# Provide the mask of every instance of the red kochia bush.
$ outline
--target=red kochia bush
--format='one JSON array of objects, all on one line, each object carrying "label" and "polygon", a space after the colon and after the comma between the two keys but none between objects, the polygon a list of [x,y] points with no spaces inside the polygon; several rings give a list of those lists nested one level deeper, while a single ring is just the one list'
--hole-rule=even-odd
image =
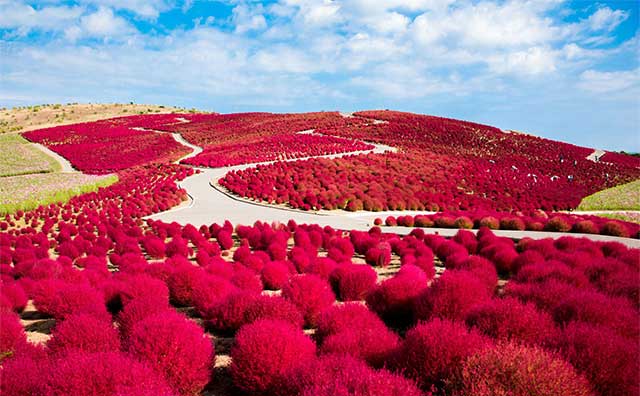
[{"label": "red kochia bush", "polygon": [[0,295],[4,296],[10,303],[13,311],[19,312],[23,311],[27,303],[28,299],[22,287],[17,283],[11,282],[13,283],[0,283]]},{"label": "red kochia bush", "polygon": [[433,317],[455,320],[462,320],[474,305],[488,301],[492,297],[484,284],[474,275],[470,272],[465,270],[446,270],[439,278],[434,281],[432,285],[415,300],[415,317],[419,320],[427,320]]},{"label": "red kochia bush", "polygon": [[324,309],[333,304],[335,300],[335,296],[330,287],[329,283],[315,275],[308,274],[304,275],[299,275],[292,277],[282,290],[282,295],[297,306],[303,314],[306,326],[314,327],[316,323],[319,313]]},{"label": "red kochia bush", "polygon": [[20,321],[19,316],[14,313],[0,310],[0,364],[5,357],[11,357],[15,352],[18,349],[27,342],[25,333]]},{"label": "red kochia bush", "polygon": [[368,396],[372,395],[381,396],[422,396],[423,394],[412,381],[407,379],[400,375],[393,374],[385,370],[376,371],[369,367],[362,361],[346,355],[326,355],[312,361],[298,369],[292,377],[292,384],[289,394],[307,396]]},{"label": "red kochia bush", "polygon": [[598,394],[603,396],[636,395],[640,394],[640,352],[637,339],[626,339],[616,334],[609,329],[584,323],[575,322],[568,325],[557,340],[557,345],[560,349],[563,356],[588,378]]},{"label": "red kochia bush", "polygon": [[166,378],[170,386],[178,393],[184,395],[192,395],[200,392],[209,381],[215,357],[212,342],[205,334],[200,326],[180,314],[167,312],[150,316],[134,325],[125,344],[126,350],[135,356],[146,361]]},{"label": "red kochia bush", "polygon": [[598,325],[602,325],[612,329],[621,335],[632,339],[636,339],[640,333],[640,322],[638,319],[638,313],[634,310],[626,299],[617,297],[612,297],[593,291],[577,291],[565,296],[559,301],[557,306],[553,309],[553,315],[556,322],[563,325],[572,321],[580,321]]},{"label": "red kochia bush", "polygon": [[482,333],[498,340],[511,340],[532,345],[541,344],[551,339],[556,332],[553,320],[549,314],[537,310],[533,304],[525,304],[514,298],[505,298],[503,299],[493,299],[485,303],[476,306],[467,314],[466,321],[468,326],[477,328]]},{"label": "red kochia bush", "polygon": [[159,313],[172,311],[167,301],[160,301],[156,298],[152,297],[143,297],[130,301],[118,314],[117,320],[119,324],[119,329],[123,336],[126,338],[134,325],[145,318]]},{"label": "red kochia bush", "polygon": [[461,365],[466,358],[478,351],[491,345],[490,340],[473,330],[469,331],[462,323],[437,319],[428,322],[422,323],[407,332],[404,342],[400,348],[394,363],[395,367],[400,370],[408,377],[416,380],[420,387],[428,391],[433,386],[442,388],[446,384],[458,376],[461,369]]},{"label": "red kochia bush", "polygon": [[304,321],[302,314],[294,304],[283,298],[278,296],[257,295],[252,293],[244,292],[239,292],[231,294],[214,306],[206,313],[205,317],[209,326],[219,331],[228,332],[234,332],[242,326],[253,322],[260,319],[268,319],[285,321],[298,328],[302,328]]},{"label": "red kochia bush", "polygon": [[86,314],[79,314],[70,316],[62,322],[57,324],[52,333],[52,337],[47,343],[50,352],[54,354],[62,354],[72,350],[80,350],[86,352],[117,352],[120,348],[120,338],[118,332],[110,321],[105,321]]},{"label": "red kochia bush", "polygon": [[42,281],[37,285],[34,293],[33,302],[38,311],[52,316],[57,319],[63,319],[74,313],[89,313],[99,318],[110,319],[110,315],[107,312],[103,297],[101,293],[87,285],[83,284],[73,284],[57,281]]},{"label": "red kochia bush", "polygon": [[270,261],[265,263],[263,268],[261,274],[262,281],[266,289],[273,290],[278,290],[282,288],[288,279],[290,275],[290,268],[285,262],[281,261]]},{"label": "red kochia bush", "polygon": [[363,300],[369,292],[376,286],[377,274],[373,268],[363,265],[344,264],[338,267],[332,274],[332,278],[336,278],[335,280],[339,296],[342,301],[352,301]]},{"label": "red kochia bush", "polygon": [[551,396],[595,396],[590,386],[586,379],[578,374],[570,364],[544,350],[537,347],[528,347],[510,343],[482,350],[471,357],[465,362],[460,379],[460,388],[453,394],[460,395],[488,396],[499,395],[526,396],[540,395]]},{"label": "red kochia bush", "polygon": [[348,354],[362,359],[374,367],[381,367],[386,363],[398,347],[400,340],[399,336],[390,330],[383,324],[380,326],[371,325],[362,328],[354,327],[348,328],[326,337],[321,345],[320,350],[323,354]]},{"label": "red kochia bush", "polygon": [[317,327],[315,335],[319,342],[322,342],[325,337],[332,335],[351,328],[362,329],[366,329],[370,328],[374,329],[387,328],[379,317],[365,306],[359,303],[351,302],[342,304],[331,306],[321,312],[318,318]]},{"label": "red kochia bush", "polygon": [[156,236],[152,235],[148,235],[143,238],[142,243],[143,246],[148,255],[152,258],[159,259],[165,257],[166,247],[165,242],[160,238]]},{"label": "red kochia bush", "polygon": [[426,274],[418,267],[411,265],[404,265],[395,276],[384,281],[376,286],[366,298],[367,305],[387,322],[402,325],[407,325],[410,320],[414,299],[418,297],[427,287],[428,278]]},{"label": "red kochia bush", "polygon": [[290,376],[296,368],[314,359],[316,348],[312,340],[305,335],[302,331],[285,322],[270,320],[260,320],[244,326],[238,331],[231,353],[232,361],[230,372],[236,386],[246,392],[272,394],[283,394],[287,388]]},{"label": "red kochia bush", "polygon": [[[138,361],[134,358],[119,352],[97,353],[73,352],[41,366],[42,375],[38,390],[44,390],[43,395],[48,396],[63,395],[86,396],[104,395],[113,396],[129,395],[152,396],[171,396],[175,394],[162,377],[147,365]],[[33,394],[41,394],[37,392]]]},{"label": "red kochia bush", "polygon": [[218,233],[217,238],[217,240],[222,250],[229,250],[232,246],[233,248],[234,242],[231,233],[227,231],[223,230],[222,230]]}]

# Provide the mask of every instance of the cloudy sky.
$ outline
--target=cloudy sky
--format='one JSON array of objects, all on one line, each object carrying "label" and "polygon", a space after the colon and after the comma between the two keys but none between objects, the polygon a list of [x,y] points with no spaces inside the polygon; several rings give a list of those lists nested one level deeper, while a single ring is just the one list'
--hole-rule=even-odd
[{"label": "cloudy sky", "polygon": [[387,108],[466,119],[594,147],[640,152],[640,117],[639,18],[638,1],[573,1],[551,0],[512,1],[392,0],[280,0],[276,1],[136,0],[22,1],[0,0],[0,106],[76,102],[133,102],[186,106],[222,112],[255,111],[279,112]]}]

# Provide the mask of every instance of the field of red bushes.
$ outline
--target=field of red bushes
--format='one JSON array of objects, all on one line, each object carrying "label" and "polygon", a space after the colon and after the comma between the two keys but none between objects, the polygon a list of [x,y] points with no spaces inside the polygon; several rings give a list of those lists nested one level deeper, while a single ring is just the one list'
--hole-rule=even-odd
[{"label": "field of red bushes", "polygon": [[436,117],[385,111],[356,113],[363,118],[382,120],[387,122],[316,128],[319,133],[380,143],[399,148],[400,152],[345,158],[335,161],[316,159],[291,163],[280,163],[232,172],[220,180],[220,184],[237,194],[248,198],[277,203],[286,203],[295,208],[305,209],[390,210],[494,210],[510,212],[516,210],[568,210],[576,207],[582,198],[605,188],[640,178],[640,159],[611,153],[612,162],[592,162],[585,158],[592,153],[590,149],[516,133],[506,133],[489,126]]},{"label": "field of red bushes", "polygon": [[[477,229],[483,226],[494,230],[537,231],[606,235],[629,238],[640,238],[640,225],[635,223],[609,219],[597,216],[587,215],[579,215],[560,213],[547,213],[540,211],[535,211],[528,215],[520,213],[504,213],[492,211],[484,211],[470,212],[454,211],[452,212],[441,212],[431,215],[421,215],[389,216],[384,220],[384,224],[388,226],[397,226],[435,228]],[[379,217],[375,223],[382,226],[383,220]]]},{"label": "field of red bushes", "polygon": [[[568,215],[501,214],[493,208],[513,207],[521,197],[527,209],[570,206],[580,194],[637,176],[635,164],[579,162],[591,169],[589,186],[577,179],[561,194],[551,194],[553,185],[541,182],[545,172],[558,172],[586,153],[582,148],[563,147],[563,162],[551,158],[534,165],[535,154],[515,155],[523,147],[546,147],[548,141],[503,132],[476,124],[388,112],[362,113],[389,123],[373,125],[364,118],[338,120],[328,112],[299,116],[295,129],[308,127],[317,117],[342,138],[367,140],[397,146],[401,153],[296,162],[297,172],[282,162],[258,168],[246,174],[265,180],[259,199],[272,200],[267,192],[300,186],[301,196],[278,196],[284,203],[308,209],[335,205],[350,210],[425,208],[451,210],[434,216],[388,218],[387,225],[462,227],[451,239],[415,227],[407,236],[388,233],[376,226],[366,231],[336,229],[313,224],[279,223],[181,225],[144,218],[180,204],[188,197],[176,183],[195,173],[192,167],[170,164],[183,151],[169,135],[136,129],[184,128],[185,139],[208,139],[206,126],[220,115],[193,116],[193,125],[169,116],[115,119],[98,126],[72,126],[29,132],[27,138],[50,146],[83,170],[94,173],[118,172],[118,183],[61,203],[0,217],[0,394],[13,396],[102,395],[256,395],[309,396],[358,395],[404,396],[423,395],[605,396],[636,395],[640,393],[640,251],[619,243],[569,237],[515,240],[495,235],[491,229],[546,229],[614,234],[608,222]],[[536,166],[542,187],[525,197],[510,166],[516,159],[520,171]],[[483,155],[478,147],[454,153],[451,144],[457,133],[464,140],[480,139],[493,148]],[[222,144],[240,144],[230,128],[239,117],[230,116],[218,132],[229,135]],[[140,144],[141,153],[130,158],[120,148],[128,137]],[[258,191],[243,174],[231,174],[226,178],[251,191]],[[444,140],[412,160],[433,133]],[[484,160],[495,177],[474,178]],[[630,236],[637,236],[638,229],[618,222]],[[454,182],[466,172],[464,194]],[[278,132],[287,121],[285,117],[270,124]],[[40,343],[29,342],[35,332],[45,335]],[[256,141],[267,141],[278,133],[267,133]],[[479,228],[476,234],[464,228]]]}]

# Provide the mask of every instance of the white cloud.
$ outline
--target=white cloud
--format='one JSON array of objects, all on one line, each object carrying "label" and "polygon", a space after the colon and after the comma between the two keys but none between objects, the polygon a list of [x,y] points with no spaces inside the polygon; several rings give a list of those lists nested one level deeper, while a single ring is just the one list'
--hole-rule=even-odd
[{"label": "white cloud", "polygon": [[493,3],[484,2],[479,4],[454,9],[447,13],[424,13],[416,18],[412,27],[414,37],[419,44],[430,45],[439,41],[445,40],[456,45],[466,47],[482,47],[495,48],[514,47],[544,43],[558,39],[559,29],[553,25],[552,19],[540,16],[536,8],[531,8],[519,2],[511,2],[501,5]]},{"label": "white cloud", "polygon": [[[80,0],[81,3],[98,7],[107,7],[119,10],[125,10],[130,11],[141,17],[149,19],[156,19],[160,13],[171,8],[171,2],[163,0]],[[188,4],[184,6],[188,8]]]},{"label": "white cloud", "polygon": [[634,70],[607,72],[603,72],[595,70],[587,70],[580,74],[578,86],[583,90],[595,93],[611,93],[624,91],[635,86],[637,88],[640,84],[640,68]]},{"label": "white cloud", "polygon": [[267,26],[266,20],[263,14],[263,6],[251,7],[245,4],[241,4],[233,8],[232,13],[232,20],[235,27],[235,31],[238,33],[245,33],[250,31],[261,30],[265,29]]},{"label": "white cloud", "polygon": [[16,29],[22,34],[26,34],[32,29],[38,29],[48,31],[60,30],[69,24],[74,22],[83,13],[83,9],[79,7],[55,6],[36,9],[29,5],[11,1],[4,1],[0,3],[0,28],[7,29]]},{"label": "white cloud", "polygon": [[590,28],[595,31],[605,31],[609,32],[613,30],[621,23],[629,17],[629,13],[621,10],[613,10],[608,7],[600,8],[588,18],[587,22]]},{"label": "white cloud", "polygon": [[533,47],[526,50],[513,52],[508,53],[500,56],[496,56],[489,60],[489,64],[491,69],[499,73],[522,75],[537,75],[552,72],[556,70],[556,55],[554,51],[544,47]]},{"label": "white cloud", "polygon": [[65,37],[72,41],[87,37],[90,38],[103,38],[105,39],[123,37],[133,33],[137,30],[123,18],[116,15],[110,8],[100,7],[95,12],[82,16],[77,25],[69,26],[65,31]]}]

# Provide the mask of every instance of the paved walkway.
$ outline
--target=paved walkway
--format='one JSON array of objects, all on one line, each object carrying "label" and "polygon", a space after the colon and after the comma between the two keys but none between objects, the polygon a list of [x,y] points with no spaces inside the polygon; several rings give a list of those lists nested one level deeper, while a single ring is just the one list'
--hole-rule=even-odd
[{"label": "paved walkway", "polygon": [[595,162],[600,162],[600,159],[606,152],[602,150],[596,149],[595,151],[585,158],[588,160]]}]

